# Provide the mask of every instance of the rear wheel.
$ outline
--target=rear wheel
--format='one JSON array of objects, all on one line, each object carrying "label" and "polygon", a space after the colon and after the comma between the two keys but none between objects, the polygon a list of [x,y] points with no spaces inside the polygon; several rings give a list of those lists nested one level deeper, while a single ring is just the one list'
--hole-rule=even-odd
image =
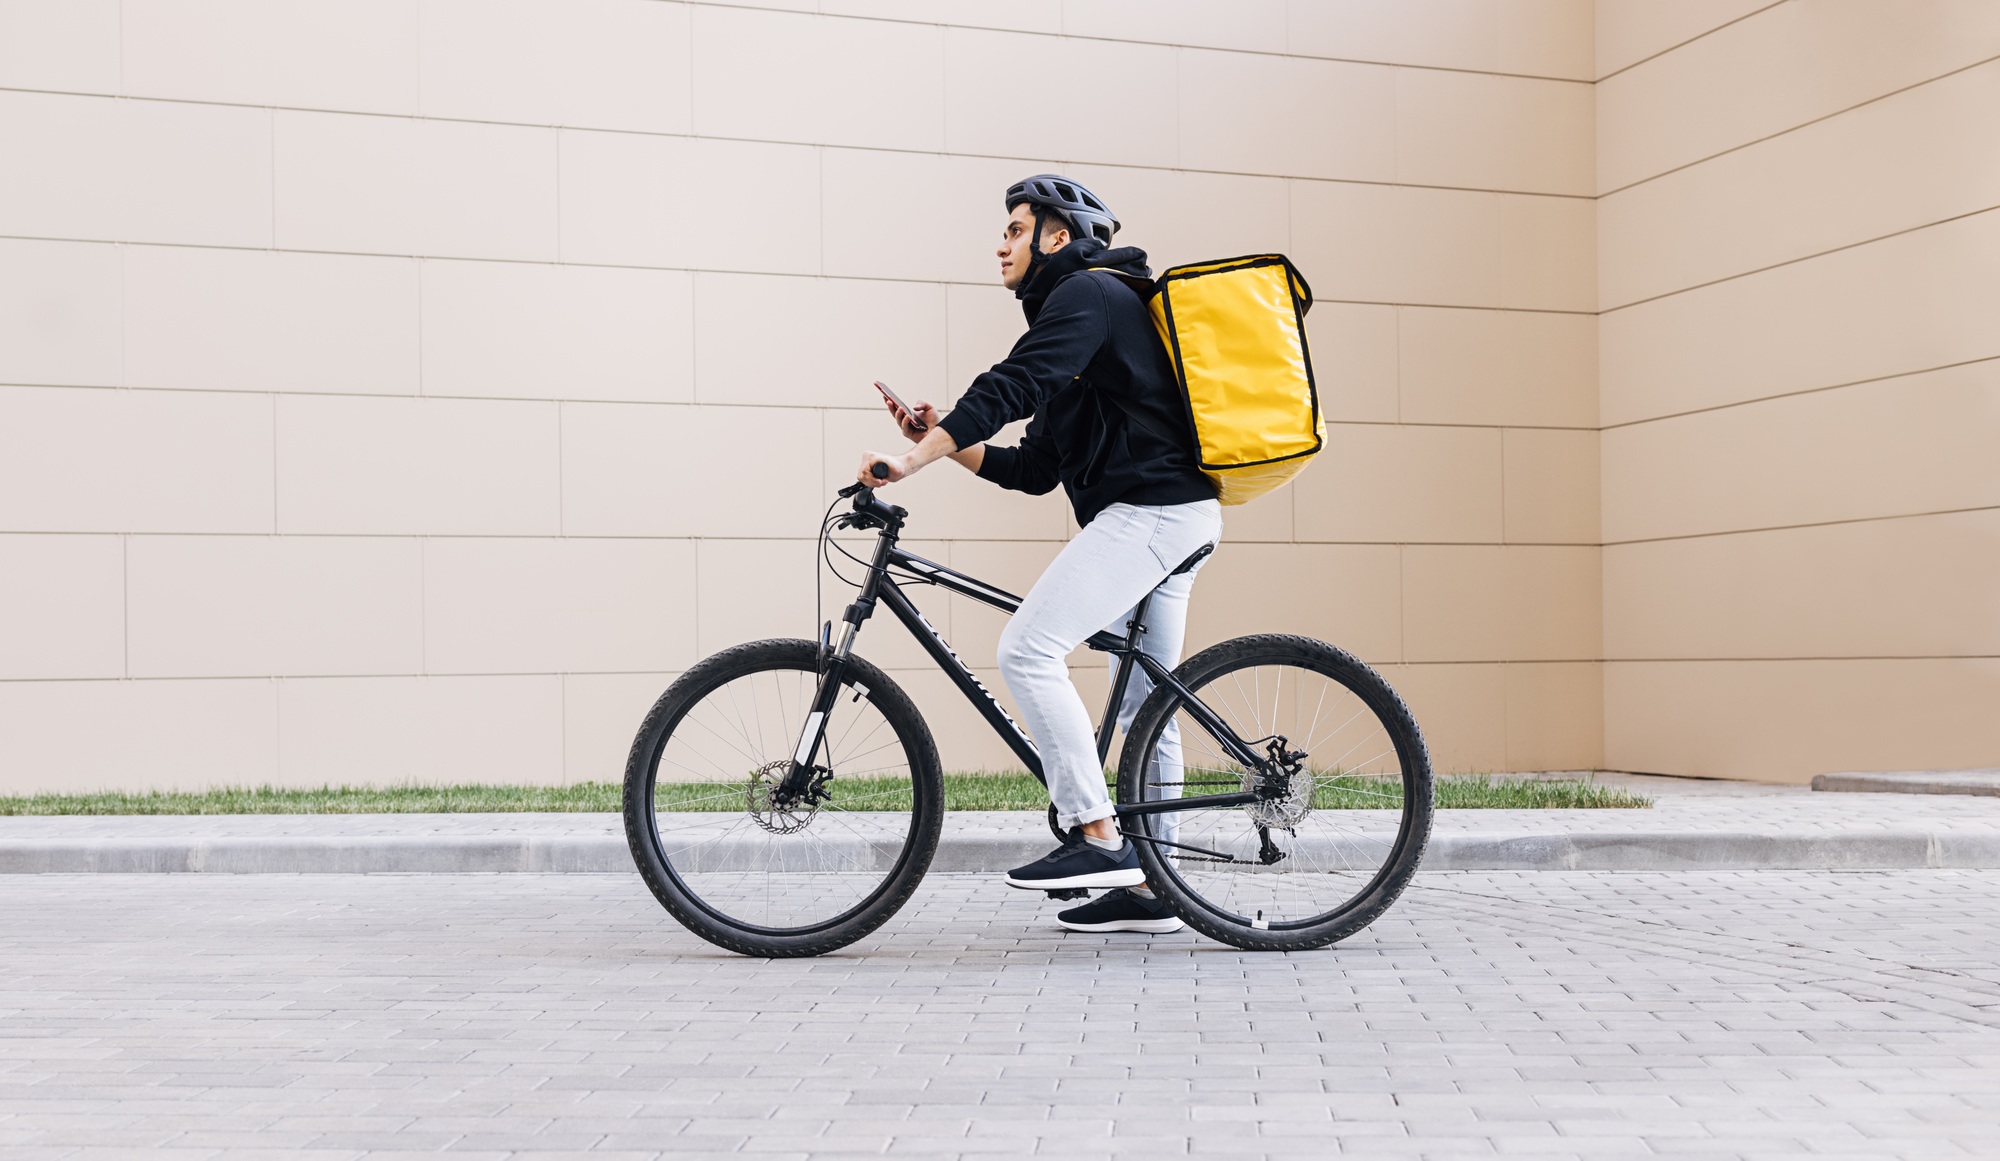
[{"label": "rear wheel", "polygon": [[1275,773],[1264,775],[1230,755],[1184,699],[1165,686],[1154,690],[1135,717],[1120,760],[1120,805],[1183,797],[1258,792],[1264,796],[1252,804],[1120,817],[1121,826],[1135,841],[1152,887],[1165,895],[1188,925],[1217,940],[1252,950],[1298,950],[1331,944],[1365,927],[1391,905],[1415,873],[1431,828],[1433,788],[1427,749],[1409,708],[1379,674],[1344,650],[1309,638],[1264,634],[1223,642],[1193,657],[1176,670],[1177,678]]},{"label": "rear wheel", "polygon": [[787,806],[774,800],[773,790],[786,776],[820,680],[817,645],[806,640],[768,640],[737,646],[701,661],[670,686],[648,714],[632,747],[625,779],[624,812],[628,841],[641,876],[665,908],[694,933],[732,951],[759,956],[809,956],[837,949],[874,931],[906,902],[932,860],[942,826],[942,780],[933,739],[912,702],[880,669],[851,657],[816,759],[819,793]]}]

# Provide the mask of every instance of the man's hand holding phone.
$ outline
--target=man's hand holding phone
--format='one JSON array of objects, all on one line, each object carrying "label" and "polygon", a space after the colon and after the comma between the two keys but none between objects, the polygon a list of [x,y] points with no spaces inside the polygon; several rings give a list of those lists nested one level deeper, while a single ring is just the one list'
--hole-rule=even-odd
[{"label": "man's hand holding phone", "polygon": [[936,408],[921,399],[914,404],[907,404],[883,383],[877,381],[874,385],[883,397],[885,405],[906,438],[913,442],[921,440],[937,423]]}]

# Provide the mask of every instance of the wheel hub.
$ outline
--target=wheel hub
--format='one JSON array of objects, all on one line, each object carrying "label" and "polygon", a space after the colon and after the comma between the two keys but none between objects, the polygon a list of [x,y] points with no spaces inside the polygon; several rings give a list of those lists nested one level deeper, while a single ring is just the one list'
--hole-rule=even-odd
[{"label": "wheel hub", "polygon": [[822,803],[830,797],[825,787],[832,771],[821,767],[814,767],[808,788],[796,801],[780,804],[777,793],[788,777],[792,763],[787,759],[769,763],[754,772],[749,781],[747,791],[748,814],[758,826],[767,831],[780,834],[794,833],[807,827],[816,816]]},{"label": "wheel hub", "polygon": [[1260,793],[1259,801],[1247,805],[1244,809],[1258,826],[1273,829],[1289,830],[1308,816],[1312,809],[1314,779],[1302,764],[1307,756],[1304,752],[1290,750],[1283,736],[1268,739],[1265,749],[1271,761],[1272,773],[1247,773],[1245,790]]}]

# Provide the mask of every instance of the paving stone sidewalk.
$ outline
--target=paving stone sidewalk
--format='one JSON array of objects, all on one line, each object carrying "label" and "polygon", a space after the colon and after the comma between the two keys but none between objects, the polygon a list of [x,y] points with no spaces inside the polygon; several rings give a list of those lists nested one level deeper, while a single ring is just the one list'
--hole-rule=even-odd
[{"label": "paving stone sidewalk", "polygon": [[[1423,867],[1428,871],[1466,869],[1581,870],[2000,868],[2000,798],[1812,793],[1805,788],[1600,774],[1599,780],[1656,795],[1651,810],[1440,810]],[[609,814],[518,814],[0,817],[0,872],[128,871],[324,872],[507,871],[620,872],[630,867],[620,817]],[[935,871],[994,871],[1020,864],[1044,853],[1051,837],[1035,812],[954,812],[948,814]],[[846,815],[858,827],[868,826],[866,815]]]},{"label": "paving stone sidewalk", "polygon": [[19,875],[0,888],[0,1149],[8,1161],[66,1158],[305,1159],[771,1157],[1452,1157],[1956,1158],[2000,1156],[2000,871],[1640,873],[1446,873],[1426,876],[1376,925],[1332,950],[1252,956],[1193,936],[1066,936],[1051,929],[1048,904],[977,876],[934,875],[900,916],[863,944],[815,961],[759,961],[723,954],[678,929],[630,875]]}]

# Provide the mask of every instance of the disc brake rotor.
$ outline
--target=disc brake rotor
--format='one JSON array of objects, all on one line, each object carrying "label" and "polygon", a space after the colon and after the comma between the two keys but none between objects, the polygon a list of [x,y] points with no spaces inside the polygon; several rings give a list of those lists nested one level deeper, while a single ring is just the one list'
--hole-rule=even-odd
[{"label": "disc brake rotor", "polygon": [[798,801],[781,807],[775,800],[776,792],[789,774],[791,763],[789,759],[770,762],[754,772],[749,781],[747,791],[747,807],[751,818],[759,827],[773,833],[784,834],[796,832],[809,825],[816,816],[825,797],[823,787],[831,772],[815,768],[811,785]]}]

